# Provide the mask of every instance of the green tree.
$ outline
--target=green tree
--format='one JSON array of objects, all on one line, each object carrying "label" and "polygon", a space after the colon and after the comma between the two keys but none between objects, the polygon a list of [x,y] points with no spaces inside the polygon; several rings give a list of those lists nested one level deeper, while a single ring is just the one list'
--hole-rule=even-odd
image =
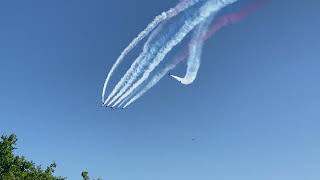
[{"label": "green tree", "polygon": [[89,180],[88,172],[87,171],[83,171],[81,174],[81,175],[83,178],[83,180]]},{"label": "green tree", "polygon": [[[83,179],[84,180],[90,180],[89,176],[87,171],[83,171],[81,174],[81,175]],[[91,179],[94,180],[102,180],[99,178],[97,179]]]},{"label": "green tree", "polygon": [[[14,155],[14,151],[16,148],[17,139],[16,135],[13,134],[9,136],[2,135],[0,141],[0,180],[65,180],[65,177],[55,176],[53,175],[57,166],[55,162],[51,164],[47,167],[43,169],[41,166],[36,166],[33,162],[28,160],[23,156],[18,156]],[[82,174],[83,180],[89,180],[88,172],[84,171]]]}]

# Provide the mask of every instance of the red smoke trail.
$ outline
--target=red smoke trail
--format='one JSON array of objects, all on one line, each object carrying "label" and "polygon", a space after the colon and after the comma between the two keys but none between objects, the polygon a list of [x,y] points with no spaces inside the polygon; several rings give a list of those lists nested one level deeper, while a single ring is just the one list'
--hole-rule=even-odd
[{"label": "red smoke trail", "polygon": [[243,10],[237,13],[233,13],[228,15],[226,15],[218,19],[218,22],[213,25],[203,38],[206,40],[216,33],[216,32],[220,31],[223,27],[240,22],[242,20],[259,9],[260,8],[264,6],[271,1],[269,0],[260,0],[255,3],[249,6]]},{"label": "red smoke trail", "polygon": [[[209,29],[207,33],[197,41],[205,41],[207,40],[223,28],[229,25],[234,24],[239,22],[245,18],[249,15],[268,4],[271,0],[258,0],[258,1],[239,12],[235,13],[232,13],[219,18],[218,19]],[[189,54],[188,49],[189,48],[184,48],[174,59],[174,64],[178,64],[187,58]]]}]

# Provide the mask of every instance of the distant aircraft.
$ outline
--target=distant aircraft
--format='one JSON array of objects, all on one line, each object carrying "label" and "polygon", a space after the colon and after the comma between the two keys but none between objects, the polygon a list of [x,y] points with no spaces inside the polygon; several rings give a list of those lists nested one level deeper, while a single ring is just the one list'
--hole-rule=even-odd
[{"label": "distant aircraft", "polygon": [[176,79],[177,80],[179,81],[177,82],[181,82],[179,83],[183,84],[181,80],[178,80],[177,77],[177,76],[172,75],[170,71],[168,74],[168,76],[169,76]]},{"label": "distant aircraft", "polygon": [[101,107],[110,108],[110,110],[118,110],[119,109],[123,110],[126,108],[124,107],[117,107],[109,106],[103,103],[97,106]]}]

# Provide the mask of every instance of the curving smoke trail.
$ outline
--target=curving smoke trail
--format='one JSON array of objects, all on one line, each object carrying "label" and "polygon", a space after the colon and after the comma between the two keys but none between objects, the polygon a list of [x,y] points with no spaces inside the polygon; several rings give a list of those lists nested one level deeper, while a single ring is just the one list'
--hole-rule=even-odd
[{"label": "curving smoke trail", "polygon": [[[181,77],[169,75],[183,84],[191,84],[196,78],[200,64],[202,48],[206,40],[222,28],[230,24],[238,22],[261,6],[270,0],[261,0],[257,3],[240,12],[224,16],[218,19],[216,23],[209,28],[215,14],[224,7],[237,1],[238,0],[181,0],[176,7],[169,10],[156,17],[154,21],[148,25],[146,29],[138,35],[121,54],[111,69],[108,75],[103,88],[102,97],[103,104],[112,107],[121,107],[125,108],[138,99],[170,71],[174,69],[181,61],[187,59],[187,71],[184,77]],[[106,88],[112,74],[115,69],[129,52],[147,35],[150,36],[144,45],[142,51],[125,74],[116,85],[106,100],[105,98]],[[158,66],[164,59],[168,53],[188,35],[192,31],[193,33],[188,48],[184,49],[172,63],[167,65],[150,79],[149,77]],[[147,79],[150,82],[146,83]]]},{"label": "curving smoke trail", "polygon": [[[193,34],[193,36],[189,48],[190,51],[199,51],[197,52],[192,52],[193,56],[190,56],[189,59],[195,58],[195,57],[199,58],[195,61],[200,60],[200,55],[202,50],[203,40],[202,42],[198,41],[204,34],[204,33],[208,31],[209,26],[213,19],[215,15],[216,14],[212,14],[208,19],[198,25],[197,26],[194,31]],[[169,70],[171,70],[176,67],[178,60],[177,60],[175,62],[171,64],[166,66],[161,72],[157,74],[157,78],[152,79],[151,82],[138,94],[143,94],[145,89],[149,89],[151,83],[152,84],[158,82]],[[123,99],[121,103],[118,104],[118,107],[121,107],[124,103],[128,101],[128,100],[132,95],[134,93],[131,93],[131,95],[125,96],[127,97]],[[190,67],[194,68],[194,67],[190,65],[187,66]],[[197,62],[192,62],[193,64]],[[152,87],[154,85],[151,85],[151,86]],[[119,102],[121,100],[120,98]]]},{"label": "curving smoke trail", "polygon": [[186,74],[183,78],[173,75],[169,75],[181,83],[185,85],[191,84],[196,78],[198,70],[200,66],[200,65],[202,46],[205,40],[210,37],[216,32],[220,30],[222,27],[238,22],[242,19],[262,6],[270,0],[261,0],[242,11],[240,13],[232,14],[225,16],[224,17],[219,19],[215,26],[211,28],[210,32],[203,31],[207,32],[201,34],[201,31],[197,33],[198,37],[195,37],[195,40],[189,44],[189,48],[190,54],[187,61],[187,70]]},{"label": "curving smoke trail", "polygon": [[105,105],[110,98],[111,98],[110,95],[106,101],[105,99],[105,95],[107,86],[110,79],[113,73],[118,66],[123,60],[128,53],[142,40],[160,24],[160,23],[177,15],[181,12],[198,2],[200,0],[184,0],[182,1],[175,6],[177,7],[172,8],[167,11],[160,14],[161,15],[156,16],[154,20],[135,38],[133,40],[124,50],[117,59],[115,63],[113,65],[111,69],[108,74],[103,87],[102,96],[102,101]]},{"label": "curving smoke trail", "polygon": [[150,89],[158,83],[164,76],[168,74],[168,72],[172,70],[181,62],[186,58],[185,56],[186,52],[181,53],[178,57],[174,58],[174,62],[170,64],[166,65],[166,67],[152,78],[152,79],[143,89],[127,102],[125,99],[119,106],[124,105],[122,104],[127,103],[122,107],[125,108],[131,104],[142,96]]},{"label": "curving smoke trail", "polygon": [[[200,7],[198,12],[191,15],[185,22],[185,23],[180,29],[164,46],[157,54],[151,61],[147,68],[143,72],[139,70],[134,73],[138,74],[142,73],[142,77],[135,82],[132,86],[130,86],[122,96],[120,94],[120,98],[111,106],[113,107],[117,105],[118,104],[129,95],[137,88],[148,78],[151,73],[159,64],[165,57],[176,45],[182,41],[184,37],[200,23],[204,21],[208,18],[214,13],[215,13],[225,6],[229,4],[231,2],[224,0],[226,1],[216,0],[210,0],[206,2]],[[234,3],[234,0],[230,1]],[[136,77],[138,76],[134,76],[134,78]]]},{"label": "curving smoke trail", "polygon": [[189,56],[187,62],[187,70],[186,75],[182,78],[177,76],[171,75],[169,75],[183,84],[191,84],[196,78],[198,70],[199,70],[201,57],[202,49],[205,40],[206,39],[202,38],[208,30],[209,26],[213,19],[214,15],[211,16],[213,17],[208,18],[205,22],[201,23],[194,32],[193,36],[189,44]]},{"label": "curving smoke trail", "polygon": [[[170,37],[169,35],[176,31],[178,27],[165,28],[162,33],[160,32],[162,28],[157,27],[159,28],[155,30],[157,32],[153,35],[157,37],[150,37],[148,41],[144,46],[143,51],[134,62],[129,69],[117,84],[109,96],[106,101],[108,106],[109,106],[121,96],[125,93],[125,92],[133,83],[138,77],[141,73],[146,67],[150,60],[159,52],[160,48],[164,46],[164,44],[168,41]],[[199,0],[195,1],[191,1],[195,3],[191,4],[187,4],[192,6],[194,6],[192,5],[198,6],[206,3],[206,0]],[[185,4],[186,2],[185,0],[180,3]],[[160,34],[160,37],[155,35]],[[181,17],[185,19],[184,15]],[[192,10],[188,9],[187,12]],[[152,41],[152,45],[150,47],[150,45]]]},{"label": "curving smoke trail", "polygon": [[[188,61],[190,59],[190,46],[194,46],[190,43],[198,44],[196,43],[201,42],[203,43],[212,36],[223,28],[229,25],[236,23],[240,21],[270,1],[271,0],[261,0],[256,3],[251,5],[245,9],[237,13],[235,13],[229,14],[217,19],[217,22],[212,25],[205,33],[202,33],[202,36],[197,40],[190,41],[189,48],[186,48],[182,51],[175,57],[173,62],[170,64],[166,65],[166,67],[152,78],[152,80],[138,93],[132,98],[126,102],[124,106],[123,107],[125,108],[131,104],[142,96],[150,89],[154,86],[170,71],[174,69],[177,65],[183,61],[188,57]],[[122,105],[125,103],[123,102],[120,104]]]}]

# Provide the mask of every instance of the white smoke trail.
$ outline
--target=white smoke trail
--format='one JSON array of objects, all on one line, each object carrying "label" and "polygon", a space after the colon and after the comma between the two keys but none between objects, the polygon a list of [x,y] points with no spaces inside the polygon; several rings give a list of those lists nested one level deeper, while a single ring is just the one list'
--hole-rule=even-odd
[{"label": "white smoke trail", "polygon": [[121,96],[113,105],[112,107],[116,106],[118,104],[124,99],[135,89],[139,87],[141,83],[142,83],[148,78],[150,74],[159,64],[164,58],[167,54],[168,52],[172,50],[172,48],[182,41],[182,40],[193,28],[201,22],[205,20],[211,15],[219,10],[223,7],[227,5],[227,4],[223,3],[226,1],[218,0],[210,0],[204,4],[200,9],[199,14],[197,14],[191,19],[187,19],[184,24],[180,30],[165,46],[165,47],[160,50],[154,60],[144,72],[141,78],[126,91],[126,93]]},{"label": "white smoke trail", "polygon": [[[166,13],[162,13],[161,15],[155,17],[155,18],[147,27],[147,28],[143,31],[135,38],[133,40],[124,50],[117,59],[115,63],[113,65],[111,69],[108,74],[104,84],[102,95],[102,102],[104,102],[106,89],[109,81],[113,73],[117,67],[123,60],[126,55],[146,36],[161,22],[165,20],[167,18],[167,14]],[[106,103],[105,101],[104,105]]]},{"label": "white smoke trail", "polygon": [[[117,84],[105,102],[105,104],[108,102],[107,106],[109,106],[122,95],[129,86],[131,86],[134,81],[140,74],[145,67],[145,63],[146,65],[151,56],[158,51],[154,48],[150,48],[149,50],[149,43],[153,38],[153,36],[157,34],[161,29],[161,27],[158,27],[157,29],[153,31],[153,32],[144,46],[143,51],[130,67],[130,68]],[[200,1],[205,1],[203,0],[192,0],[194,1],[189,0],[185,0],[181,2],[176,6],[177,12],[180,12]],[[114,95],[120,90],[120,91],[115,97]],[[176,15],[178,14],[173,14]]]},{"label": "white smoke trail", "polygon": [[[133,82],[137,77],[140,74],[133,74],[135,70],[139,72],[140,72],[143,70],[143,66],[142,65],[147,63],[146,59],[150,59],[151,54],[150,53],[150,51],[149,52],[149,53],[144,53],[139,55],[139,56],[134,62],[131,66],[130,68],[117,84],[105,102],[109,104],[106,105],[109,106],[121,96],[124,92]],[[151,51],[155,51],[153,50],[151,50]]]},{"label": "white smoke trail", "polygon": [[[127,103],[122,107],[125,108],[138,99],[142,96],[154,86],[170,71],[174,69],[178,63],[180,63],[185,58],[183,53],[182,57],[178,58],[179,59],[175,62],[166,66],[163,70],[156,74],[146,86],[130,100],[128,99],[132,96],[128,96],[117,106],[120,107],[125,103]],[[212,20],[214,16],[213,14],[211,19],[210,17],[209,19],[204,22],[198,25],[196,29],[194,30],[194,34],[189,45],[189,53],[188,62],[194,60],[191,58],[197,57],[199,56],[197,52],[199,51],[194,52],[194,46],[190,46],[194,44],[200,46],[195,48],[202,48],[202,44],[203,44],[199,38],[203,36],[208,30],[209,25]],[[188,65],[188,67],[194,65],[192,64]],[[177,76],[169,75],[172,77],[176,77]],[[200,49],[196,49],[200,51],[202,50]],[[198,41],[198,42],[195,41],[199,40]],[[196,54],[198,55],[193,55]]]},{"label": "white smoke trail", "polygon": [[[109,106],[121,97],[134,82],[141,74],[148,64],[153,57],[157,52],[160,47],[163,46],[164,42],[157,42],[150,47],[149,44],[152,39],[153,39],[152,35],[156,35],[162,28],[160,25],[151,35],[148,40],[143,49],[143,55],[138,57],[131,66],[130,68],[117,84],[116,86],[107,99],[108,104],[106,105]],[[180,2],[182,5],[188,2],[190,2],[190,0],[185,0]],[[199,1],[195,1],[193,2],[208,1],[206,0],[197,0]],[[160,38],[164,38],[163,37],[168,34],[165,33],[162,37],[160,35]]]},{"label": "white smoke trail", "polygon": [[[162,24],[152,32],[147,41],[144,45],[142,53],[137,58],[130,67],[129,69],[121,79],[116,85],[114,89],[108,97],[106,100],[110,102],[106,105],[109,106],[122,95],[129,86],[131,86],[134,81],[140,74],[145,67],[145,66],[151,58],[156,52],[156,44],[153,44],[151,48],[150,47],[151,42],[155,37],[163,28],[165,22],[162,22]],[[116,96],[113,95],[117,94],[116,95]]]},{"label": "white smoke trail", "polygon": [[[141,74],[146,67],[150,61],[156,54],[160,47],[163,46],[164,42],[158,41],[152,42],[152,40],[154,40],[156,35],[158,35],[163,28],[165,22],[162,22],[151,34],[148,39],[143,48],[143,51],[133,63],[125,74],[117,84],[107,99],[106,102],[108,102],[107,106],[109,106],[125,93],[125,92],[134,82]],[[163,39],[164,36],[165,38],[166,33],[165,33],[158,39]]]},{"label": "white smoke trail", "polygon": [[213,19],[215,15],[215,14],[212,15],[203,22],[199,24],[195,30],[192,38],[189,44],[189,56],[187,62],[187,71],[184,77],[183,78],[173,75],[169,75],[181,83],[187,85],[187,84],[191,84],[196,78],[200,65],[201,57],[202,50],[205,39],[203,38],[206,33],[207,33],[209,26]]},{"label": "white smoke trail", "polygon": [[[153,77],[146,86],[142,87],[141,88],[141,84],[136,87],[138,88],[134,88],[132,92],[123,99],[118,105],[118,107],[120,107],[124,104],[123,108],[125,108],[134,102],[138,99],[151,88],[158,83],[159,80],[171,70],[175,68],[176,65],[189,56],[193,52],[190,52],[190,46],[188,52],[188,48],[186,48],[181,52],[180,52],[179,56],[174,58],[174,62],[173,63],[168,65],[162,70]],[[218,22],[212,25],[210,28],[199,41],[202,39],[206,40],[217,32],[222,28],[230,24],[234,24],[234,23],[238,22],[262,6],[266,4],[266,2],[270,2],[270,0],[258,0],[258,3],[256,3],[250,6],[244,10],[238,13],[235,13],[229,14],[218,19]],[[238,0],[233,0],[229,1],[225,0],[216,0],[224,3],[229,4],[237,1]],[[171,35],[166,33],[159,34],[161,39],[161,35],[167,35],[167,37],[172,37]],[[141,82],[144,86],[146,84],[142,82]],[[183,1],[188,1],[186,0],[180,0]],[[154,62],[149,62],[152,63]]]},{"label": "white smoke trail", "polygon": [[173,63],[173,64],[168,65],[160,72],[156,75],[154,77],[144,88],[129,101],[128,102],[127,101],[129,99],[126,99],[119,104],[119,107],[123,105],[126,101],[127,103],[123,106],[123,108],[125,108],[138,99],[143,95],[151,88],[159,82],[169,71],[174,69],[176,67],[177,63]]},{"label": "white smoke trail", "polygon": [[[119,93],[117,94],[118,96],[114,96],[120,89],[122,90],[124,85],[126,89],[127,88],[129,79],[132,79],[132,73],[133,73],[135,69],[139,69],[143,68],[141,66],[146,63],[145,60],[146,58],[147,60],[149,56],[150,58],[151,53],[155,52],[155,50],[151,49],[150,48],[150,44],[152,39],[161,31],[163,24],[160,24],[158,28],[157,28],[153,31],[144,45],[143,50],[136,59],[130,67],[129,69],[117,84],[113,90],[107,98],[105,102],[106,104],[110,99],[111,101],[106,105],[109,106],[114,102],[119,96]],[[122,93],[121,90],[120,93]]]},{"label": "white smoke trail", "polygon": [[[187,73],[192,74],[190,73],[192,69],[197,69],[193,66],[197,66],[196,64],[200,61],[198,60],[194,60],[192,59],[196,58],[200,59],[202,47],[204,39],[201,39],[208,30],[209,26],[213,19],[215,14],[213,14],[204,22],[199,24],[196,28],[193,33],[193,36],[190,43],[189,44],[189,53],[188,62],[192,60],[192,63],[189,63],[188,66],[189,67]],[[151,88],[159,81],[161,80],[164,75],[168,73],[168,71],[169,71],[176,67],[176,65],[185,58],[183,57],[180,58],[184,58],[183,59],[179,59],[175,62],[166,66],[161,72],[156,74],[150,82],[143,88],[141,92],[140,92],[136,95],[132,101],[131,99],[129,104],[130,104],[141,96]],[[118,103],[118,107],[120,107],[132,97],[132,94],[128,96],[119,104]],[[175,76],[171,75],[169,76],[173,77]],[[188,77],[190,76],[189,74]]]},{"label": "white smoke trail", "polygon": [[200,0],[190,0],[188,1],[182,1],[175,6],[177,7],[172,8],[167,11],[160,14],[161,15],[156,16],[154,20],[149,24],[147,26],[143,31],[139,33],[139,35],[135,38],[133,40],[124,50],[117,59],[115,63],[113,65],[111,69],[108,74],[103,87],[102,96],[102,101],[105,105],[107,103],[107,99],[105,102],[105,94],[108,83],[113,73],[118,66],[123,60],[126,55],[142,40],[156,27],[162,22],[167,19],[169,19],[177,15],[181,12],[198,2]]},{"label": "white smoke trail", "polygon": [[[212,25],[207,31],[202,38],[205,41],[210,37],[220,30],[222,28],[230,24],[232,24],[238,22],[245,17],[256,10],[260,7],[264,5],[268,1],[267,1],[262,0],[257,3],[250,6],[244,10],[238,13],[231,14],[221,17],[223,18],[218,19],[218,22]],[[131,96],[129,96],[120,104],[118,105],[120,106],[124,104],[124,102],[128,102],[122,107],[125,108],[134,102],[147,92],[148,90],[158,83],[158,82],[166,73],[172,69],[166,69],[170,67],[171,66],[173,70],[175,66],[176,65],[183,60],[184,60],[184,58],[188,56],[188,51],[182,51],[182,52],[178,57],[174,58],[175,62],[175,63],[171,65],[169,65],[162,71],[153,77],[153,79],[137,94],[130,100],[127,98]]]},{"label": "white smoke trail", "polygon": [[[129,95],[117,106],[120,107],[126,102],[127,102],[124,107],[124,108],[131,104],[132,103],[137,99],[139,98],[162,79],[170,70],[174,69],[179,62],[183,60],[184,59],[181,59],[176,62],[168,65],[161,71],[155,75],[151,81],[136,95],[128,102],[128,101],[131,96]],[[212,18],[208,18],[204,23],[200,23],[194,32],[194,34],[193,36],[190,45],[191,43],[201,46],[197,48],[199,48],[203,47],[197,43],[199,42],[196,42],[203,33],[207,31],[207,27],[203,27],[207,24],[212,21],[213,16],[212,14]],[[195,48],[189,48],[189,51],[190,51]],[[189,52],[189,54],[195,54],[193,53]],[[172,75],[171,75],[169,76],[174,76]]]}]

